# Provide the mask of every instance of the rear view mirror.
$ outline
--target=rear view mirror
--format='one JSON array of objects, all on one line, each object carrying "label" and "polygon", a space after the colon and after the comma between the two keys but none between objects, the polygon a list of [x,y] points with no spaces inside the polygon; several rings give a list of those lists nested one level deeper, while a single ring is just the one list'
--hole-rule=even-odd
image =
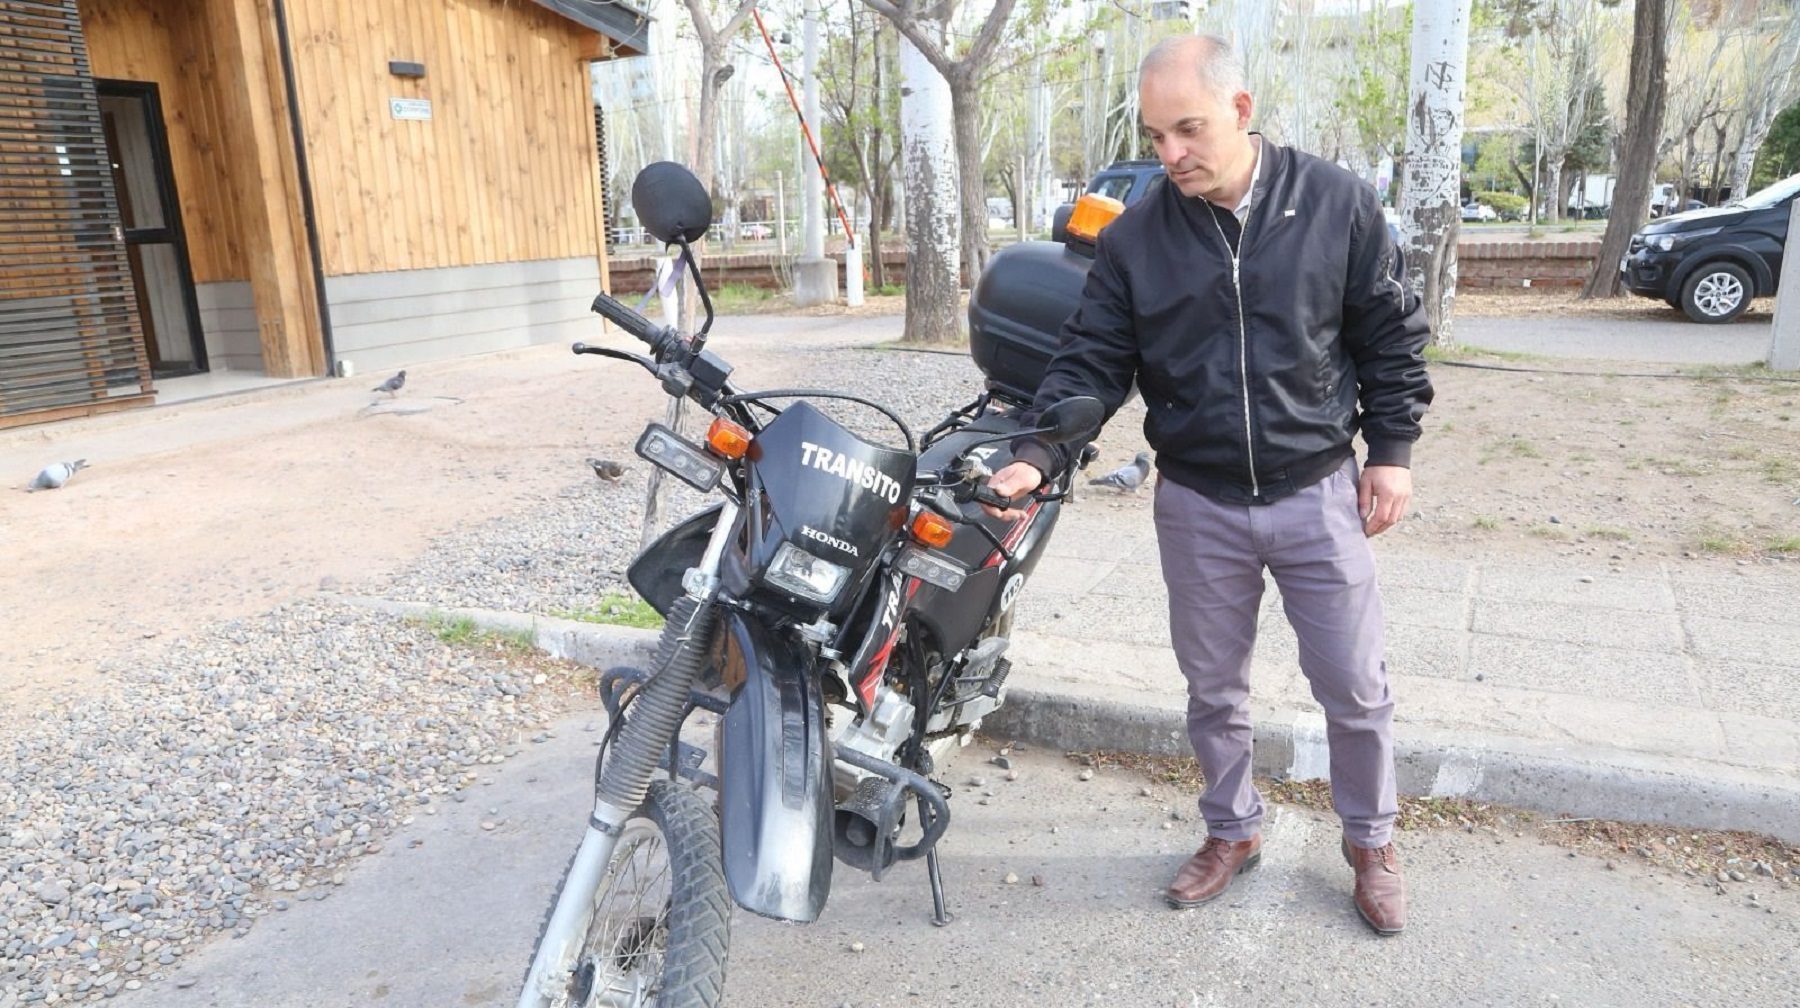
[{"label": "rear view mirror", "polygon": [[1089,438],[1097,432],[1105,418],[1105,409],[1096,397],[1080,396],[1059,401],[1044,411],[1039,418],[1039,426],[1046,428],[1045,438],[1059,444],[1068,444]]},{"label": "rear view mirror", "polygon": [[712,210],[711,199],[697,178],[685,166],[663,160],[648,165],[637,174],[632,187],[632,206],[639,220],[652,235],[665,244],[695,243],[704,237],[711,223]]}]

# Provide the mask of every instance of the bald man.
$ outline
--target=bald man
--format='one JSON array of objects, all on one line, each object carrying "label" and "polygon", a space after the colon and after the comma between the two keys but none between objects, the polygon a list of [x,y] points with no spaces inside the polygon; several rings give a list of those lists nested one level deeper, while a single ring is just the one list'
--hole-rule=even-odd
[{"label": "bald man", "polygon": [[[1249,674],[1265,569],[1273,576],[1299,643],[1300,665],[1327,720],[1333,802],[1343,824],[1342,850],[1353,871],[1353,902],[1363,919],[1382,936],[1405,927],[1405,894],[1391,833],[1397,809],[1381,604],[1369,540],[1402,519],[1412,492],[1410,456],[1432,393],[1422,354],[1430,335],[1418,299],[1397,281],[1396,255],[1375,190],[1337,166],[1271,142],[1249,128],[1254,106],[1238,56],[1222,38],[1193,36],[1167,40],[1148,53],[1139,70],[1143,125],[1167,178],[1102,232],[1080,305],[1063,329],[1061,346],[1025,419],[1071,395],[1096,395],[1113,414],[1136,380],[1148,409],[1144,432],[1156,455],[1155,519],[1175,653],[1187,681],[1189,737],[1207,782],[1197,803],[1208,827],[1205,842],[1178,870],[1166,898],[1177,909],[1208,904],[1260,861],[1264,802],[1253,782]],[[1013,444],[1016,461],[993,476],[991,488],[1009,499],[1032,490],[1070,464],[1069,449],[1026,436]],[[1359,468],[1353,438],[1360,431],[1368,453]]]}]

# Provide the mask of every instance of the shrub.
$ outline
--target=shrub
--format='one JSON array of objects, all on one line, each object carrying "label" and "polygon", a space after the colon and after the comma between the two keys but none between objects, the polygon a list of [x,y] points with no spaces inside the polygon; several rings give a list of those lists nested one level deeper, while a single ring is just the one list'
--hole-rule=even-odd
[{"label": "shrub", "polygon": [[1529,203],[1525,197],[1510,193],[1487,191],[1475,193],[1474,197],[1476,202],[1489,206],[1505,219],[1521,219],[1525,214]]}]

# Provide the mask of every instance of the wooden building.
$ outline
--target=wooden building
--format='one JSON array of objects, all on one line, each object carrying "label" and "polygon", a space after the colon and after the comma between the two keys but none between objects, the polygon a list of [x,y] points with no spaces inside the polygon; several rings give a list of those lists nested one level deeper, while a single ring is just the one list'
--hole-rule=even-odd
[{"label": "wooden building", "polygon": [[284,378],[378,372],[409,362],[575,337],[587,323],[587,304],[606,276],[604,229],[589,63],[643,52],[649,25],[629,4],[590,0],[0,0],[0,427],[152,402],[157,379],[222,368]]}]

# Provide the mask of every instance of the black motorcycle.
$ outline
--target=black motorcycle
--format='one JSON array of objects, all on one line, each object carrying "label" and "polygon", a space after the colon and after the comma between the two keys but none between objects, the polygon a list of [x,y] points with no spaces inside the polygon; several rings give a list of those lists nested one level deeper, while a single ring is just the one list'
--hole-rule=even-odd
[{"label": "black motorcycle", "polygon": [[[984,482],[1010,459],[1009,440],[1025,432],[1070,445],[1091,438],[1103,416],[1099,402],[1084,398],[1058,403],[1028,430],[1017,419],[1028,398],[994,387],[917,438],[894,411],[863,397],[821,389],[742,390],[730,380],[732,367],[705,346],[713,311],[700,283],[707,321],[693,337],[656,325],[605,294],[593,309],[648,345],[647,355],[577,344],[574,351],[632,361],[715,418],[699,443],[652,422],[636,444],[637,455],[719,501],[668,530],[633,562],[628,580],[666,619],[650,670],[615,669],[601,676],[601,696],[611,718],[597,762],[595,809],[542,931],[519,1004],[523,1008],[585,1008],[602,1005],[711,1006],[722,999],[731,902],[760,915],[795,922],[815,921],[827,900],[835,859],[878,878],[898,861],[926,858],[936,923],[949,922],[935,845],[949,824],[948,788],[931,779],[946,750],[967,738],[1004,699],[1011,613],[1058,517],[1074,471],[1024,500],[1000,500]],[[640,220],[701,279],[688,244],[704,235],[712,210],[706,192],[685,168],[666,162],[648,166],[633,184],[633,202]],[[814,405],[831,399],[872,410],[895,429],[891,447],[859,435]],[[697,710],[718,715],[709,751],[681,729]],[[1017,521],[989,516],[982,504],[1022,511]]]}]

